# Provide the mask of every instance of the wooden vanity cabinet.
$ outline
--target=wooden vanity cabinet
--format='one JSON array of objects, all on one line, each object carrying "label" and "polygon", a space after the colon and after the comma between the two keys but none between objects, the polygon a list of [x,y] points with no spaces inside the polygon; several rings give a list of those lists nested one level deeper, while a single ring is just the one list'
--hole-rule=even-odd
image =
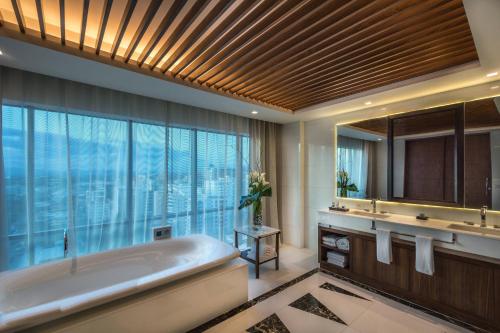
[{"label": "wooden vanity cabinet", "polygon": [[[376,258],[376,240],[374,235],[360,232],[352,232],[341,229],[319,227],[319,252],[323,251],[320,238],[326,233],[344,234],[350,238],[350,266],[344,269],[339,268],[320,260],[321,269],[345,276],[380,290],[438,312],[469,323],[490,331],[500,332],[500,262],[493,259],[435,247],[435,272],[432,277],[415,271],[415,243],[396,239],[392,240],[393,256],[393,262],[389,265],[378,262]],[[324,258],[325,253],[320,253],[320,258]]]}]

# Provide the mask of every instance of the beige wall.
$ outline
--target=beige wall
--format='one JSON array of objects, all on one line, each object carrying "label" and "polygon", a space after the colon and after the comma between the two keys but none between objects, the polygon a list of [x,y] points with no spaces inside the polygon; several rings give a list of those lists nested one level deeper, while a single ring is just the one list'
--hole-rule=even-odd
[{"label": "beige wall", "polygon": [[[315,250],[317,246],[317,211],[328,207],[335,198],[336,185],[335,178],[335,170],[336,124],[356,121],[385,115],[390,113],[389,111],[371,112],[362,111],[354,113],[320,119],[303,123],[303,130],[301,135],[300,122],[285,125],[282,136],[283,142],[283,148],[281,154],[284,166],[281,171],[284,178],[281,189],[284,200],[281,207],[284,219],[283,230],[285,243],[300,247],[304,246]],[[423,212],[431,217],[459,221],[479,222],[479,211],[470,209],[459,209],[429,206],[379,202],[378,209],[401,214],[416,215]],[[357,208],[369,208],[369,200],[341,199],[340,202],[348,207]],[[500,212],[489,212],[487,224],[500,224]],[[305,148],[301,159],[300,142]]]}]

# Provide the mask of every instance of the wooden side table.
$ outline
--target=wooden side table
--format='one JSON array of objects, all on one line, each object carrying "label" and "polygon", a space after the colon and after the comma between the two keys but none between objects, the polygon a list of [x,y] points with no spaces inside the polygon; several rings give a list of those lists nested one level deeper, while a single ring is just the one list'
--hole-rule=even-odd
[{"label": "wooden side table", "polygon": [[[279,271],[279,241],[280,231],[281,230],[265,226],[261,226],[257,227],[252,225],[247,225],[243,226],[234,228],[235,239],[234,244],[237,249],[238,247],[238,234],[242,234],[255,239],[255,244],[256,248],[255,259],[249,258],[248,255],[249,250],[241,251],[240,257],[254,264],[256,270],[255,274],[257,279],[259,278],[260,265],[269,261],[275,260],[275,269]],[[275,249],[276,253],[275,256],[268,258],[264,258],[264,260],[260,262],[260,258],[259,249],[260,241],[264,238],[274,236],[275,236]]]}]

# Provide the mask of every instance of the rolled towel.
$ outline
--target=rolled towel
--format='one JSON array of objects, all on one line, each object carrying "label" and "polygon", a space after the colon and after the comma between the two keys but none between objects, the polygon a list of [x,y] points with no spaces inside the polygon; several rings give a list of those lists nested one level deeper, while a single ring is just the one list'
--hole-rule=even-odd
[{"label": "rolled towel", "polygon": [[377,228],[376,233],[377,260],[382,263],[389,264],[392,262],[392,250],[391,233],[389,230],[381,229]]},{"label": "rolled towel", "polygon": [[[260,261],[266,260],[276,256],[276,252],[274,248],[274,247],[266,245],[264,247],[260,246],[259,249],[259,255]],[[255,246],[247,253],[247,257],[251,259],[256,260],[256,255]]]},{"label": "rolled towel", "polygon": [[323,240],[322,243],[329,246],[335,247],[337,246],[336,243],[328,240]]},{"label": "rolled towel", "polygon": [[328,251],[327,254],[327,258],[330,259],[337,261],[341,261],[342,262],[347,261],[347,256],[340,253],[339,253],[332,251]]},{"label": "rolled towel", "polygon": [[350,247],[349,239],[346,237],[345,237],[338,239],[336,242],[338,248],[345,251],[349,251]]},{"label": "rolled towel", "polygon": [[433,242],[433,238],[426,236],[416,235],[415,239],[416,249],[416,261],[415,259],[416,271],[425,274],[433,276],[434,272],[434,263]]},{"label": "rolled towel", "polygon": [[327,262],[336,266],[338,266],[344,268],[347,266],[347,261],[338,261],[336,260],[328,259]]}]

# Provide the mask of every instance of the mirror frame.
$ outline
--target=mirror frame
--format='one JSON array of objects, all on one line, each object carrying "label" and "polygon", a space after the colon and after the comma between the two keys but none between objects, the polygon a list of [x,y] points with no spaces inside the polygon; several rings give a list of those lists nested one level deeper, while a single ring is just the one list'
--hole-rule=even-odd
[{"label": "mirror frame", "polygon": [[[458,103],[429,109],[410,112],[387,117],[387,145],[387,200],[393,202],[419,204],[454,207],[464,207],[464,179],[465,175],[464,164],[464,151],[465,129],[465,103]],[[453,111],[455,123],[454,126],[455,130],[454,139],[455,147],[454,147],[457,164],[457,171],[456,180],[457,184],[456,195],[457,200],[453,202],[427,201],[421,200],[407,200],[393,197],[394,188],[393,183],[394,133],[394,121],[401,119],[421,115],[442,112],[444,111]]]}]

